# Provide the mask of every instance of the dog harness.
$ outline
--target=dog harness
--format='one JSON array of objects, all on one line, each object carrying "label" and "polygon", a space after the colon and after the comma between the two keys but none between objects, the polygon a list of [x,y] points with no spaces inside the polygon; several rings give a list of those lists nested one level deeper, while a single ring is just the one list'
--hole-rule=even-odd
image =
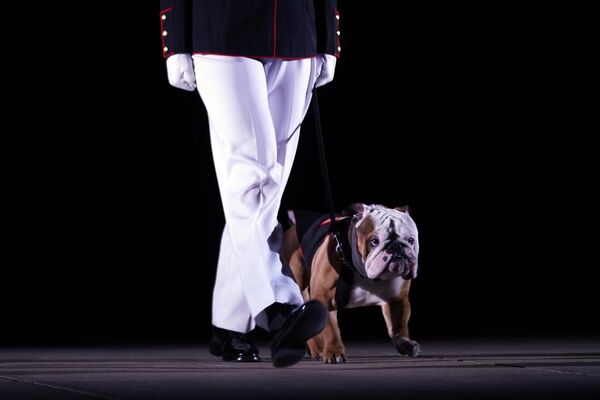
[{"label": "dog harness", "polygon": [[[330,230],[331,219],[328,215],[306,211],[298,210],[293,210],[298,239],[305,262],[307,273],[310,279],[313,259],[317,250]],[[352,255],[348,238],[348,232],[350,225],[351,217],[337,215],[334,234],[337,254],[340,258],[342,266],[339,274],[339,278],[336,287],[335,301],[337,306],[341,308],[345,307],[349,302],[353,279],[353,274],[358,271],[352,263]]]}]

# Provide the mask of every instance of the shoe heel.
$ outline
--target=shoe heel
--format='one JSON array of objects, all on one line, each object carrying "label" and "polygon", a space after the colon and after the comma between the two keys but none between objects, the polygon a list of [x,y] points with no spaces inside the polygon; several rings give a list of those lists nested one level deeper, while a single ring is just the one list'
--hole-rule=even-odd
[{"label": "shoe heel", "polygon": [[209,346],[209,353],[215,356],[220,356],[224,353],[223,352],[220,345],[219,344],[215,342],[211,342]]}]

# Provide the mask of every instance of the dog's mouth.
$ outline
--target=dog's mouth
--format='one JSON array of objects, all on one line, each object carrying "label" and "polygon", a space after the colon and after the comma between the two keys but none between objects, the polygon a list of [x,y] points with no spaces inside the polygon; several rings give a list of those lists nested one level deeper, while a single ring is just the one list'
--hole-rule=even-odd
[{"label": "dog's mouth", "polygon": [[369,279],[384,280],[400,277],[406,280],[412,279],[416,277],[416,256],[411,250],[405,250],[394,254],[384,251],[374,254],[366,265],[367,276]]},{"label": "dog's mouth", "polygon": [[408,280],[414,278],[413,269],[414,262],[411,258],[404,255],[395,255],[393,256],[387,255],[383,257],[388,259],[386,262],[383,275],[397,276],[401,276],[403,279]]}]

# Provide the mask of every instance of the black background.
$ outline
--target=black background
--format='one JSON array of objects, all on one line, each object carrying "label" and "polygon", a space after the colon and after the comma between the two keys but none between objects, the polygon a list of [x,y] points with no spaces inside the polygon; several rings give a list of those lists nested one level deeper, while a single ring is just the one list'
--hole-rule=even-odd
[{"label": "black background", "polygon": [[[581,1],[340,1],[343,52],[334,82],[319,91],[336,208],[355,202],[409,205],[421,232],[420,274],[412,285],[412,335],[417,337],[598,334],[595,245],[593,232],[591,191],[595,185],[589,139],[597,130],[593,123],[596,42],[592,41],[592,3]],[[5,113],[5,252],[0,283],[2,311],[1,338],[3,343],[154,341],[206,340],[210,317],[211,291],[223,218],[210,151],[205,110],[198,96],[169,87],[160,46],[157,1],[134,1],[113,6],[83,2],[58,7],[50,2],[32,2],[12,15],[5,44],[5,95],[10,104]],[[310,112],[282,207],[325,211]],[[385,338],[384,323],[376,307],[341,312],[344,336]]]}]

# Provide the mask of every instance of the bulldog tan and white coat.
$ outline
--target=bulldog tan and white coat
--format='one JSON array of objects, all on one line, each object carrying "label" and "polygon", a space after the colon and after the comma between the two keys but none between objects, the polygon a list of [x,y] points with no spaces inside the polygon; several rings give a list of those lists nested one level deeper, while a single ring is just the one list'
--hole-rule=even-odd
[{"label": "bulldog tan and white coat", "polygon": [[[409,337],[408,323],[411,310],[409,296],[411,282],[417,275],[419,246],[417,226],[405,206],[392,209],[379,205],[353,204],[336,224],[347,226],[338,234],[346,245],[345,256],[336,250],[337,241],[325,232],[307,261],[305,232],[299,232],[294,213],[289,213],[293,224],[285,233],[282,256],[288,263],[306,301],[310,299],[319,300],[329,308],[329,315],[325,329],[307,342],[311,357],[329,363],[345,362],[347,356],[337,319],[337,308],[350,308],[373,305],[380,305],[392,341],[399,353],[415,357],[420,351],[420,345]],[[340,276],[351,276],[346,282],[347,295],[340,305]],[[315,223],[315,227],[327,225],[331,220],[327,217]]]}]

